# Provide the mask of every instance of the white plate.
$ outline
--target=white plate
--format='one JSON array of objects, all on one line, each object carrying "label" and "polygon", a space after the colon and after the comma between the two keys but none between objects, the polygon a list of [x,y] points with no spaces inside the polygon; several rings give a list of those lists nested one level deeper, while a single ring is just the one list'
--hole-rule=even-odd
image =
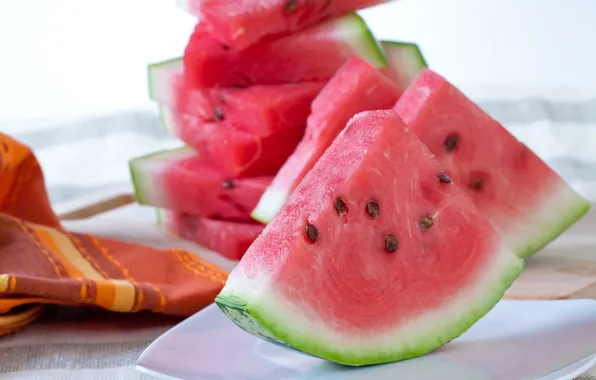
[{"label": "white plate", "polygon": [[156,340],[141,356],[136,369],[157,379],[172,380],[356,380],[362,379],[393,380],[397,379],[422,380],[570,380],[586,372],[596,364],[596,300],[570,300],[566,301],[502,301],[487,315],[461,337],[429,355],[392,364],[357,368],[341,366],[288,350],[252,337],[230,322],[216,306],[212,305],[181,323]]}]

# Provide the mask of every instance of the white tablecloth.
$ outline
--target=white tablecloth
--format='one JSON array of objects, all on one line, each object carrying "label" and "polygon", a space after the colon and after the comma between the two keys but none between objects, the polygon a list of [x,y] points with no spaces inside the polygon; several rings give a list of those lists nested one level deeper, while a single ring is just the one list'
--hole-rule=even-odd
[{"label": "white tablecloth", "polygon": [[[130,183],[127,161],[133,157],[156,150],[180,146],[179,142],[163,130],[155,106],[92,118],[48,122],[26,123],[0,123],[0,131],[8,133],[32,147],[39,158],[45,173],[52,201],[56,203]],[[596,200],[596,97],[576,96],[560,96],[555,91],[542,97],[536,96],[519,98],[515,97],[514,89],[494,88],[499,97],[491,97],[492,87],[484,87],[474,91],[474,97],[482,107],[531,148],[581,193],[592,200]]]}]

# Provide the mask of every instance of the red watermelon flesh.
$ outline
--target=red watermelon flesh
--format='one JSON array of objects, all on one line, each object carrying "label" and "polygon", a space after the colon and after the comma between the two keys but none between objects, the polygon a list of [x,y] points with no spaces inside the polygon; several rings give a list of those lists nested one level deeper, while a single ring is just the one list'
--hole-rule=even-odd
[{"label": "red watermelon flesh", "polygon": [[224,87],[235,86],[246,87],[256,85],[284,84],[297,82],[327,80],[354,54],[361,57],[377,67],[386,67],[386,57],[378,42],[374,38],[363,20],[355,13],[336,19],[332,19],[294,34],[261,42],[241,51],[230,49],[218,42],[202,23],[198,24],[187,45],[184,56],[184,70],[188,83],[193,87],[199,88],[220,86]]},{"label": "red watermelon flesh", "polygon": [[253,218],[264,223],[270,222],[293,190],[316,162],[353,115],[361,111],[388,108],[392,107],[402,92],[394,83],[377,69],[365,61],[357,57],[353,57],[339,70],[313,102],[312,107],[312,112],[307,121],[307,127],[304,137],[294,152],[276,175],[273,182],[263,195],[257,207],[252,214]]},{"label": "red watermelon flesh", "polygon": [[502,235],[513,251],[521,257],[527,257],[535,253],[583,216],[589,209],[589,203],[579,195],[556,173],[525,145],[508,132],[500,123],[492,118],[444,78],[431,70],[425,69],[396,104],[395,110],[445,166],[448,174],[462,186],[481,211]]},{"label": "red watermelon flesh", "polygon": [[344,15],[350,12],[387,2],[390,0],[273,0],[265,2],[258,0],[241,1],[235,0],[178,0],[179,4],[190,13],[197,16],[201,21],[208,24],[215,37],[225,45],[241,50],[246,48],[267,36],[285,34],[298,31],[331,17]]},{"label": "red watermelon flesh", "polygon": [[304,126],[286,130],[267,136],[261,136],[242,131],[224,122],[205,122],[199,117],[193,115],[172,111],[162,107],[162,117],[167,129],[179,139],[205,156],[212,162],[217,164],[228,176],[247,177],[274,175],[292,153],[304,134]]},{"label": "red watermelon flesh", "polygon": [[212,219],[181,212],[169,210],[163,210],[161,216],[161,221],[166,229],[186,240],[191,241],[220,254],[225,257],[231,260],[240,260],[248,248],[262,231],[265,226],[255,223]]},{"label": "red watermelon flesh", "polygon": [[208,162],[189,148],[184,147],[177,149],[162,151],[130,160],[130,168],[134,186],[136,198],[139,203],[192,214],[202,217],[218,218],[251,221],[250,212],[254,207],[265,189],[271,181],[271,177],[262,177],[238,179],[229,177],[216,166]]},{"label": "red watermelon flesh", "polygon": [[498,234],[459,187],[454,186],[443,173],[443,167],[392,110],[363,112],[354,117],[296,189],[278,215],[255,241],[229,277],[216,302],[233,322],[252,334],[328,360],[350,365],[364,365],[389,362],[426,354],[460,335],[491,309],[522,270],[523,262],[502,243]]},{"label": "red watermelon flesh", "polygon": [[185,81],[182,58],[149,65],[149,71],[150,95],[151,99],[175,111],[194,115],[206,122],[214,122],[223,121],[249,133],[265,136],[293,128],[303,127],[310,112],[311,102],[324,86],[325,82],[310,82],[264,86],[253,86],[242,89],[236,88],[193,88],[187,85]]}]

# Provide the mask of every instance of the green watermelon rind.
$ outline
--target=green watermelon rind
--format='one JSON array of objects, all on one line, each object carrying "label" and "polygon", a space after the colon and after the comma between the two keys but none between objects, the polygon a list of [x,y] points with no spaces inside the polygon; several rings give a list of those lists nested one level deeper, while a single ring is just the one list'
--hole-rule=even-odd
[{"label": "green watermelon rind", "polygon": [[387,55],[389,54],[387,51],[389,47],[396,47],[402,50],[407,51],[409,56],[412,58],[412,62],[416,63],[418,69],[421,70],[429,66],[420,48],[417,44],[411,42],[399,41],[381,40],[380,43]]},{"label": "green watermelon rind", "polygon": [[380,43],[386,55],[390,55],[389,50],[393,48],[396,48],[403,51],[408,53],[409,60],[412,64],[412,67],[416,73],[420,72],[423,69],[428,67],[428,63],[426,59],[422,53],[422,51],[418,45],[412,42],[399,41],[395,41],[381,40]]},{"label": "green watermelon rind", "polygon": [[356,13],[350,13],[339,20],[336,26],[338,30],[352,47],[358,56],[367,61],[374,66],[380,69],[387,67],[388,63],[388,59],[386,54],[380,43],[375,37],[363,18]]},{"label": "green watermelon rind", "polygon": [[[183,73],[183,61],[182,57],[177,57],[162,61],[160,61],[155,63],[149,64],[147,68],[148,94],[150,99],[154,101],[158,101],[159,99],[158,93],[164,90],[159,87],[161,83],[158,78],[160,74],[167,70],[168,71],[174,71],[181,74]],[[167,83],[164,85],[168,85]]]},{"label": "green watermelon rind", "polygon": [[151,205],[157,201],[159,190],[159,185],[154,177],[147,172],[147,167],[151,165],[158,167],[163,167],[165,163],[169,161],[169,159],[186,157],[194,154],[193,150],[186,146],[178,148],[154,152],[141,156],[129,160],[129,170],[133,187],[135,199],[140,204]]},{"label": "green watermelon rind", "polygon": [[383,40],[380,43],[387,56],[388,62],[388,66],[384,70],[386,74],[400,86],[404,90],[410,86],[420,73],[424,69],[428,67],[426,60],[417,44],[409,42],[399,41],[389,41]]},{"label": "green watermelon rind", "polygon": [[[542,201],[544,209],[543,214],[538,210],[535,216],[535,223],[544,224],[538,232],[534,232],[532,238],[527,238],[527,234],[522,232],[520,235],[523,239],[521,244],[512,243],[511,245],[515,253],[522,259],[528,258],[542,249],[562,234],[575,223],[589,212],[591,208],[591,204],[576,192],[566,183],[562,183],[555,194],[546,201]],[[552,215],[556,215],[556,219],[553,219]],[[522,229],[515,228],[518,232]],[[566,210],[561,213],[560,210]]]},{"label": "green watermelon rind", "polygon": [[[242,290],[235,294],[226,286],[214,301],[225,315],[243,330],[263,340],[314,356],[346,365],[355,366],[392,362],[417,357],[428,353],[460,336],[491,310],[502,298],[507,290],[523,270],[524,263],[507,249],[499,253],[499,262],[487,264],[487,272],[496,272],[486,275],[495,277],[485,285],[487,289],[474,295],[474,301],[466,304],[466,312],[461,313],[458,319],[442,329],[437,325],[437,334],[422,336],[411,336],[400,348],[397,344],[392,350],[380,348],[364,352],[359,344],[355,344],[353,351],[338,342],[337,349],[331,349],[319,341],[315,331],[309,338],[302,332],[292,330],[295,325],[289,318],[276,310],[283,309],[283,305],[267,305],[267,302],[260,299],[248,302],[241,296]],[[237,289],[250,288],[250,283],[233,286]],[[446,324],[437,312],[437,324]]]}]

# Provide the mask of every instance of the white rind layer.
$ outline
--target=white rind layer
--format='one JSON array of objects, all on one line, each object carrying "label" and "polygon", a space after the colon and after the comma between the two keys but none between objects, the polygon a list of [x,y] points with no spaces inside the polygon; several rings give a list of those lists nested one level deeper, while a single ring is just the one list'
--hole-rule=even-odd
[{"label": "white rind layer", "polygon": [[477,274],[477,281],[464,289],[435,310],[428,310],[425,315],[389,330],[376,332],[365,336],[339,333],[330,328],[317,314],[301,309],[278,292],[276,285],[270,282],[270,276],[262,274],[250,279],[245,276],[241,265],[233,271],[219,297],[236,299],[246,303],[245,307],[265,331],[260,331],[280,341],[299,348],[311,353],[323,350],[338,358],[350,358],[346,362],[358,362],[360,358],[389,357],[402,357],[410,353],[423,353],[451,340],[467,329],[494,306],[502,297],[505,291],[523,269],[523,262],[507,248],[497,247],[492,258]]},{"label": "white rind layer", "polygon": [[289,195],[284,189],[281,189],[270,186],[265,191],[259,200],[257,205],[251,214],[252,218],[264,224],[269,224],[281,209],[287,200]]},{"label": "white rind layer", "polygon": [[529,218],[516,221],[509,220],[505,223],[499,222],[501,226],[513,224],[503,235],[504,242],[522,258],[528,257],[553,240],[586,213],[590,208],[590,204],[566,183],[562,181],[553,188],[555,189],[538,202],[539,206],[532,212],[527,214]]}]

